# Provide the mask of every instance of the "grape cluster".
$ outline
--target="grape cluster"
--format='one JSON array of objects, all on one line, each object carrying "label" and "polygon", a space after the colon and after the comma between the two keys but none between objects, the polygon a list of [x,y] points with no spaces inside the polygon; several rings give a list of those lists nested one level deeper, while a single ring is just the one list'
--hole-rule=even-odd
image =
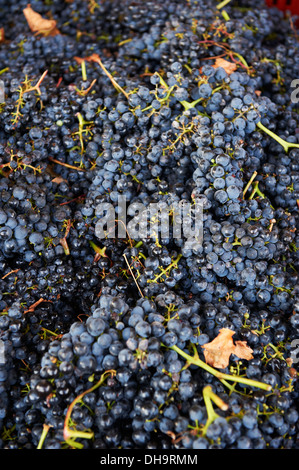
[{"label": "grape cluster", "polygon": [[[28,2],[0,2],[0,72],[6,93],[0,111],[0,448],[9,449],[215,449],[298,448],[299,421],[297,351],[299,336],[298,228],[299,188],[298,106],[291,96],[299,58],[298,33],[292,18],[255,0],[226,2],[221,8],[214,0],[133,1],[129,0],[31,2],[31,8],[44,18],[54,18],[58,34],[32,33],[23,12]],[[178,238],[172,225],[166,235],[160,223],[156,233],[133,238],[127,230],[140,206],[166,208],[171,218],[175,218],[174,206],[183,202],[190,207],[191,220],[194,225],[196,201],[202,206],[202,243],[190,243],[193,224]],[[203,346],[217,337],[223,329],[234,330],[234,340],[244,342],[253,351],[251,360],[232,354],[224,370],[207,363]],[[103,207],[115,209],[115,224],[100,238],[97,229],[104,219]],[[119,200],[125,201],[128,212],[125,224]]]}]

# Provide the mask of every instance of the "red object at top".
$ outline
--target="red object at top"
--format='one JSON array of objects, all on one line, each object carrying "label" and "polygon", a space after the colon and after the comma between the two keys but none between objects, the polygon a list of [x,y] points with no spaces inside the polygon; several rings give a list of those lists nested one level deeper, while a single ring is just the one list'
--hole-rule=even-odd
[{"label": "red object at top", "polygon": [[292,14],[293,15],[299,15],[299,1],[297,0],[266,0],[266,4],[271,7],[276,7],[281,10],[285,11],[289,10]]}]

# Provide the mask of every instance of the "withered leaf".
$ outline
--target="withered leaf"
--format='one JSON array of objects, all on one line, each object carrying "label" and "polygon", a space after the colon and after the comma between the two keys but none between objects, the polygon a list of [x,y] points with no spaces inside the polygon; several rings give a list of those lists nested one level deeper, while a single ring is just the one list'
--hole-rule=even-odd
[{"label": "withered leaf", "polygon": [[237,68],[237,66],[235,63],[231,62],[228,61],[222,58],[217,58],[214,65],[212,66],[215,68],[221,67],[226,71],[228,75],[232,74]]},{"label": "withered leaf", "polygon": [[290,356],[289,358],[286,358],[286,362],[289,367],[291,367],[292,363],[293,365],[293,360]]},{"label": "withered leaf", "polygon": [[67,180],[66,180],[60,176],[55,177],[53,180],[52,178],[52,183],[54,183],[59,184],[63,182],[67,182]]},{"label": "withered leaf", "polygon": [[85,61],[88,62],[94,62],[98,63],[100,60],[100,58],[98,54],[94,53],[89,56],[84,57],[80,57],[76,56],[74,58],[78,64],[80,64]]},{"label": "withered leaf", "polygon": [[0,44],[4,42],[5,40],[5,32],[3,27],[1,28],[0,29]]},{"label": "withered leaf", "polygon": [[32,9],[29,3],[26,8],[22,10],[27,21],[28,25],[32,32],[45,36],[49,36],[49,35],[53,36],[61,33],[59,31],[56,27],[56,20],[50,20],[43,18],[40,14],[36,12]]},{"label": "withered leaf", "polygon": [[236,341],[235,344],[235,348],[233,352],[233,354],[242,359],[246,359],[249,360],[253,358],[252,354],[250,354],[254,351],[248,346],[246,341]]},{"label": "withered leaf", "polygon": [[219,332],[218,336],[210,342],[203,345],[202,346],[206,363],[216,368],[223,369],[229,365],[229,360],[232,353],[241,359],[245,359],[249,360],[253,358],[252,354],[253,350],[249,347],[245,341],[236,341],[235,345],[231,337],[236,333],[232,330],[227,328],[222,328]]}]

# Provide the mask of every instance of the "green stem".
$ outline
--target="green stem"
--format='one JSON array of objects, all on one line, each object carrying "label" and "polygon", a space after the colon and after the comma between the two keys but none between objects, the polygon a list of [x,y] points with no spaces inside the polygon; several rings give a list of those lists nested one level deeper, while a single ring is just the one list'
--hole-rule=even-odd
[{"label": "green stem", "polygon": [[158,279],[164,275],[167,275],[167,273],[173,266],[177,266],[178,261],[181,259],[182,255],[180,254],[166,269],[163,269],[159,275],[155,277],[155,279],[151,281],[147,281],[149,282],[153,282],[153,283],[157,281]]},{"label": "green stem", "polygon": [[94,242],[90,241],[89,242],[90,246],[92,247],[97,254],[103,257],[107,257],[106,253],[105,252],[107,247],[105,247],[101,248],[97,246]]},{"label": "green stem", "polygon": [[240,61],[246,68],[250,68],[249,67],[246,61],[243,56],[235,52],[233,52],[233,53]]},{"label": "green stem", "polygon": [[225,21],[229,21],[230,19],[229,15],[228,14],[224,9],[221,13]]},{"label": "green stem", "polygon": [[240,392],[237,392],[235,389],[235,384],[231,385],[230,383],[223,379],[220,380],[222,384],[226,386],[230,391],[231,393],[235,392],[236,393],[241,393],[239,394],[244,395]]},{"label": "green stem", "polygon": [[168,89],[169,88],[167,84],[159,73],[155,72],[157,73],[155,74],[159,76],[160,82],[164,88]]},{"label": "green stem", "polygon": [[224,0],[218,4],[216,8],[219,10],[225,6],[229,3],[230,3],[231,0]]},{"label": "green stem", "polygon": [[175,351],[187,360],[189,364],[193,364],[207,371],[220,380],[224,380],[242,383],[249,386],[260,388],[267,391],[271,390],[271,386],[268,384],[250,379],[234,375],[227,374],[220,372],[204,362],[198,356],[197,352],[193,357],[186,353],[175,345],[170,348]]},{"label": "green stem", "polygon": [[192,71],[191,67],[190,67],[186,64],[184,64],[184,66],[188,71],[191,75]]},{"label": "green stem", "polygon": [[83,81],[87,81],[87,79],[86,64],[84,60],[81,63],[82,79]]},{"label": "green stem", "polygon": [[79,138],[81,146],[81,153],[85,152],[84,151],[84,147],[83,134],[84,124],[85,122],[81,114],[78,112],[76,115],[78,119],[79,123],[79,128],[78,130]]},{"label": "green stem", "polygon": [[225,411],[228,409],[228,405],[219,397],[213,392],[211,386],[207,386],[203,389],[203,393],[204,393],[206,388],[206,392],[211,400],[212,401],[214,402],[217,407],[224,411]]},{"label": "green stem", "polygon": [[75,438],[73,439],[82,438],[91,439],[93,436],[94,435],[93,432],[84,431],[80,431],[68,429],[70,430],[67,431],[68,433],[69,438]]},{"label": "green stem", "polygon": [[284,149],[286,153],[288,152],[289,148],[299,148],[299,144],[291,143],[286,141],[278,136],[273,132],[268,129],[259,121],[257,124],[258,129],[259,128],[270,136],[278,142]]},{"label": "green stem", "polygon": [[9,67],[7,67],[5,68],[0,71],[0,75],[1,75],[6,72],[9,71]]},{"label": "green stem", "polygon": [[38,444],[37,449],[42,449],[42,447],[47,436],[49,430],[51,426],[46,424],[43,425],[43,430]]},{"label": "green stem", "polygon": [[201,432],[203,437],[206,433],[208,428],[214,420],[218,418],[219,416],[214,410],[212,402],[214,402],[219,408],[223,410],[227,410],[228,409],[228,405],[219,397],[213,392],[211,386],[205,386],[203,389],[203,396],[207,412],[207,419],[206,423]]},{"label": "green stem", "polygon": [[221,85],[217,87],[212,90],[212,95],[217,92],[224,88],[224,87],[225,86]]},{"label": "green stem", "polygon": [[92,392],[98,388],[104,381],[108,375],[115,375],[115,370],[109,370],[104,372],[101,376],[99,380],[94,386],[87,390],[83,392],[75,398],[71,404],[68,409],[65,417],[63,433],[64,437],[66,443],[73,447],[80,448],[84,446],[81,444],[76,442],[75,439],[80,438],[90,439],[93,438],[94,434],[93,432],[83,431],[79,431],[70,429],[70,424],[71,416],[73,409],[76,404],[82,400],[85,395]]},{"label": "green stem", "polygon": [[259,182],[258,181],[253,183],[253,190],[249,198],[251,200],[256,195],[254,194],[259,194],[257,195],[264,199],[266,197],[260,190],[258,186]]},{"label": "green stem", "polygon": [[[198,98],[200,99],[195,100],[192,102],[191,103],[186,101],[180,101],[180,104],[184,107],[186,111],[190,109],[195,108],[195,107],[199,102],[203,101],[203,98]],[[222,89],[223,89],[223,87],[222,85],[218,87],[214,89],[213,88],[212,94],[213,94]],[[199,114],[204,115],[203,113],[199,113]]]},{"label": "green stem", "polygon": [[190,109],[195,107],[197,103],[198,103],[204,99],[202,98],[200,98],[190,103],[186,101],[180,101],[180,105],[181,103],[184,107],[186,111]]},{"label": "green stem", "polygon": [[256,177],[258,173],[257,172],[256,170],[251,177],[245,188],[243,192],[243,199],[245,195],[250,186]]},{"label": "green stem", "polygon": [[207,420],[205,425],[203,429],[202,430],[202,434],[204,437],[206,433],[208,428],[216,418],[217,419],[219,416],[215,411],[212,404],[211,396],[212,390],[210,386],[206,386],[203,390],[203,396],[207,413]]},{"label": "green stem", "polygon": [[47,333],[48,333],[53,336],[61,336],[57,333],[53,332],[52,331],[47,329],[43,327],[42,326],[42,330]]},{"label": "green stem", "polygon": [[138,241],[136,245],[135,244],[134,248],[138,248],[143,245],[143,242],[142,241]]},{"label": "green stem", "polygon": [[[159,100],[162,106],[165,102],[167,102],[169,98],[175,87],[176,86],[172,86],[169,88],[167,84],[164,80],[159,73],[156,72],[155,75],[157,75],[159,77],[160,83],[162,86],[167,92],[166,96],[164,98],[160,99]],[[145,108],[142,109],[142,112],[149,111],[147,110],[153,109],[151,105],[150,105]]]}]

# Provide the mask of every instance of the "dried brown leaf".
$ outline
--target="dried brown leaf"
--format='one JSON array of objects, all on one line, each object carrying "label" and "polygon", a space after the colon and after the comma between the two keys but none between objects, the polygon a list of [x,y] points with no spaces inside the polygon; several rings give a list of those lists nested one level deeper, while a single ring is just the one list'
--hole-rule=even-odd
[{"label": "dried brown leaf", "polygon": [[51,182],[54,183],[59,184],[63,182],[67,182],[67,180],[66,180],[60,176],[55,177],[54,180],[53,178]]},{"label": "dried brown leaf", "polygon": [[79,65],[83,62],[86,61],[88,61],[88,57],[83,58],[76,56],[74,56],[74,58]]},{"label": "dried brown leaf", "polygon": [[50,20],[43,18],[40,14],[36,12],[32,9],[29,3],[26,8],[22,10],[27,21],[28,25],[32,32],[46,36],[60,34],[59,30],[56,27],[56,20]]},{"label": "dried brown leaf", "polygon": [[100,59],[99,55],[95,53],[92,54],[92,55],[84,57],[80,57],[76,56],[74,58],[79,65],[83,62],[85,61],[88,62],[94,62],[99,63]]},{"label": "dried brown leaf", "polygon": [[290,358],[286,358],[286,362],[289,368],[290,367],[291,367],[293,363],[293,359],[289,357]]},{"label": "dried brown leaf", "polygon": [[237,68],[237,66],[235,63],[231,62],[228,61],[222,58],[217,58],[214,65],[212,66],[215,68],[221,67],[226,71],[228,75],[232,74]]},{"label": "dried brown leaf", "polygon": [[240,358],[249,360],[253,358],[252,353],[252,349],[247,345],[245,341],[236,341],[235,345],[231,337],[236,333],[232,330],[227,328],[222,328],[219,332],[218,336],[213,340],[211,342],[207,343],[202,346],[206,363],[216,368],[223,369],[229,365],[229,361],[231,354],[233,354]]},{"label": "dried brown leaf", "polygon": [[296,369],[292,367],[288,369],[288,371],[291,377],[294,378],[298,376],[298,373]]},{"label": "dried brown leaf", "polygon": [[5,32],[3,27],[1,28],[0,29],[0,44],[4,42],[5,40]]},{"label": "dried brown leaf", "polygon": [[252,354],[253,350],[247,345],[246,341],[236,341],[235,344],[235,349],[233,353],[234,354],[241,359],[244,359],[249,360],[253,359],[253,355]]}]

